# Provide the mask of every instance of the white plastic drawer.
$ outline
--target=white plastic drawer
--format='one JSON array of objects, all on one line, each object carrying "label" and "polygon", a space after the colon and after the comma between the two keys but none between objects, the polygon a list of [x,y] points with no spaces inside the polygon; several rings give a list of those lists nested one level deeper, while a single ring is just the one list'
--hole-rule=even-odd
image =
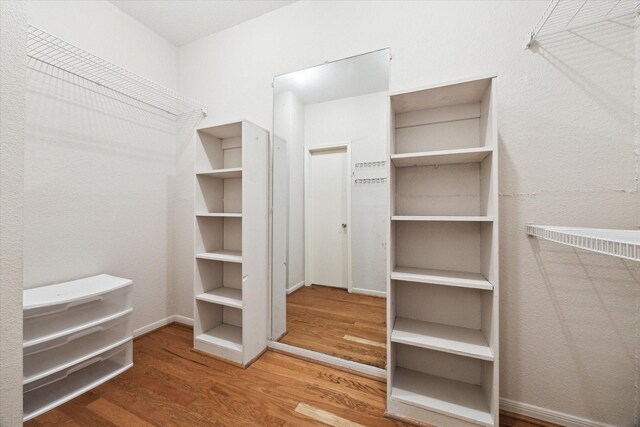
[{"label": "white plastic drawer", "polygon": [[24,382],[26,384],[90,358],[103,351],[127,340],[132,337],[132,308],[120,313],[103,323],[66,334],[54,339],[38,343],[23,349],[24,362],[23,366]]},{"label": "white plastic drawer", "polygon": [[132,307],[132,286],[128,285],[103,294],[93,295],[89,297],[51,306],[38,308],[35,313],[32,309],[29,314],[25,311],[24,316],[23,331],[24,347],[34,346],[43,342],[56,339],[64,335],[76,332],[100,323],[105,319],[122,312]]},{"label": "white plastic drawer", "polygon": [[123,372],[132,366],[132,341],[128,342],[68,368],[24,386],[23,404],[24,416],[25,421],[51,409],[97,386]]}]

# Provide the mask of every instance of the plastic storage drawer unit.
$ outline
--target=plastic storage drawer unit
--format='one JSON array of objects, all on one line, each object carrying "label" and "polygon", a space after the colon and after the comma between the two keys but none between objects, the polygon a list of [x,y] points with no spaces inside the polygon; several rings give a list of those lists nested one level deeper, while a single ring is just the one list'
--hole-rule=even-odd
[{"label": "plastic storage drawer unit", "polygon": [[23,294],[23,421],[29,420],[97,386],[130,368],[133,364],[132,347],[132,280],[102,274],[83,279],[25,290]]}]

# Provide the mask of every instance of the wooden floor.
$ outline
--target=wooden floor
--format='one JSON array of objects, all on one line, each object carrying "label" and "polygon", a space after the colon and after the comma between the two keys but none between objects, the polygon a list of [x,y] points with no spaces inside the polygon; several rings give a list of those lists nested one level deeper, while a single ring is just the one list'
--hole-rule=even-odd
[{"label": "wooden floor", "polygon": [[386,300],[383,298],[351,293],[343,289],[314,285],[307,287],[303,287],[287,297],[287,333],[279,342],[382,368],[386,367]]},{"label": "wooden floor", "polygon": [[[67,403],[26,423],[26,427],[43,426],[89,427],[94,426],[316,426],[401,426],[406,424],[384,418],[386,385],[383,383],[269,351],[246,370],[231,365],[196,352],[192,348],[192,328],[173,324],[134,341],[134,367],[121,375]],[[543,425],[507,417],[501,417],[501,425],[512,427],[528,427]]]}]

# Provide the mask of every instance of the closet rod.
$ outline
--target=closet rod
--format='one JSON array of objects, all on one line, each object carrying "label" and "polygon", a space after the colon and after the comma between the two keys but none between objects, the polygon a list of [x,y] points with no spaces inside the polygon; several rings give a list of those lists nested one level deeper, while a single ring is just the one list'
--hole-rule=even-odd
[{"label": "closet rod", "polygon": [[27,57],[89,81],[145,104],[159,109],[176,116],[185,113],[196,111],[201,111],[203,115],[207,115],[206,107],[180,94],[88,52],[62,40],[36,27],[29,25],[27,31]]}]

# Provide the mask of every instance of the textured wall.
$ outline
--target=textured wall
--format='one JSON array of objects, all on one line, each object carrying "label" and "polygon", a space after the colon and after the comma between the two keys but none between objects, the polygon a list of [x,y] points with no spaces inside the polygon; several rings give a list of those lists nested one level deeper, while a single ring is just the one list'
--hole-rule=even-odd
[{"label": "textured wall", "polygon": [[22,242],[23,166],[25,83],[25,64],[27,4],[21,1],[0,1],[0,85],[0,291],[0,426],[13,426],[21,424],[22,414]]},{"label": "textured wall", "polygon": [[[174,117],[64,73],[33,62],[27,72],[25,161],[24,256],[24,287],[29,288],[105,272],[132,279],[134,283],[134,328],[143,327],[173,314],[174,248],[174,196],[177,123]],[[107,1],[52,1],[48,2],[29,2],[28,19],[31,24],[140,75],[170,88],[176,87],[176,48]]]},{"label": "textured wall", "polygon": [[[524,50],[524,35],[530,31],[546,7],[547,2],[367,2],[300,2],[179,48],[179,90],[207,102],[211,122],[245,117],[270,129],[272,116],[272,76],[384,47],[392,48],[391,91],[497,72],[500,145],[501,278],[501,397],[611,425],[631,426],[637,411],[639,299],[639,265],[527,238],[524,227],[528,222],[605,227],[636,228],[640,225],[638,189],[638,150],[634,137],[634,48],[633,25],[610,24],[547,40],[535,50]],[[183,275],[177,284],[181,293],[191,293],[192,279]],[[188,305],[179,306],[181,313],[191,312]],[[185,252],[178,257],[187,260],[192,254]]]}]

